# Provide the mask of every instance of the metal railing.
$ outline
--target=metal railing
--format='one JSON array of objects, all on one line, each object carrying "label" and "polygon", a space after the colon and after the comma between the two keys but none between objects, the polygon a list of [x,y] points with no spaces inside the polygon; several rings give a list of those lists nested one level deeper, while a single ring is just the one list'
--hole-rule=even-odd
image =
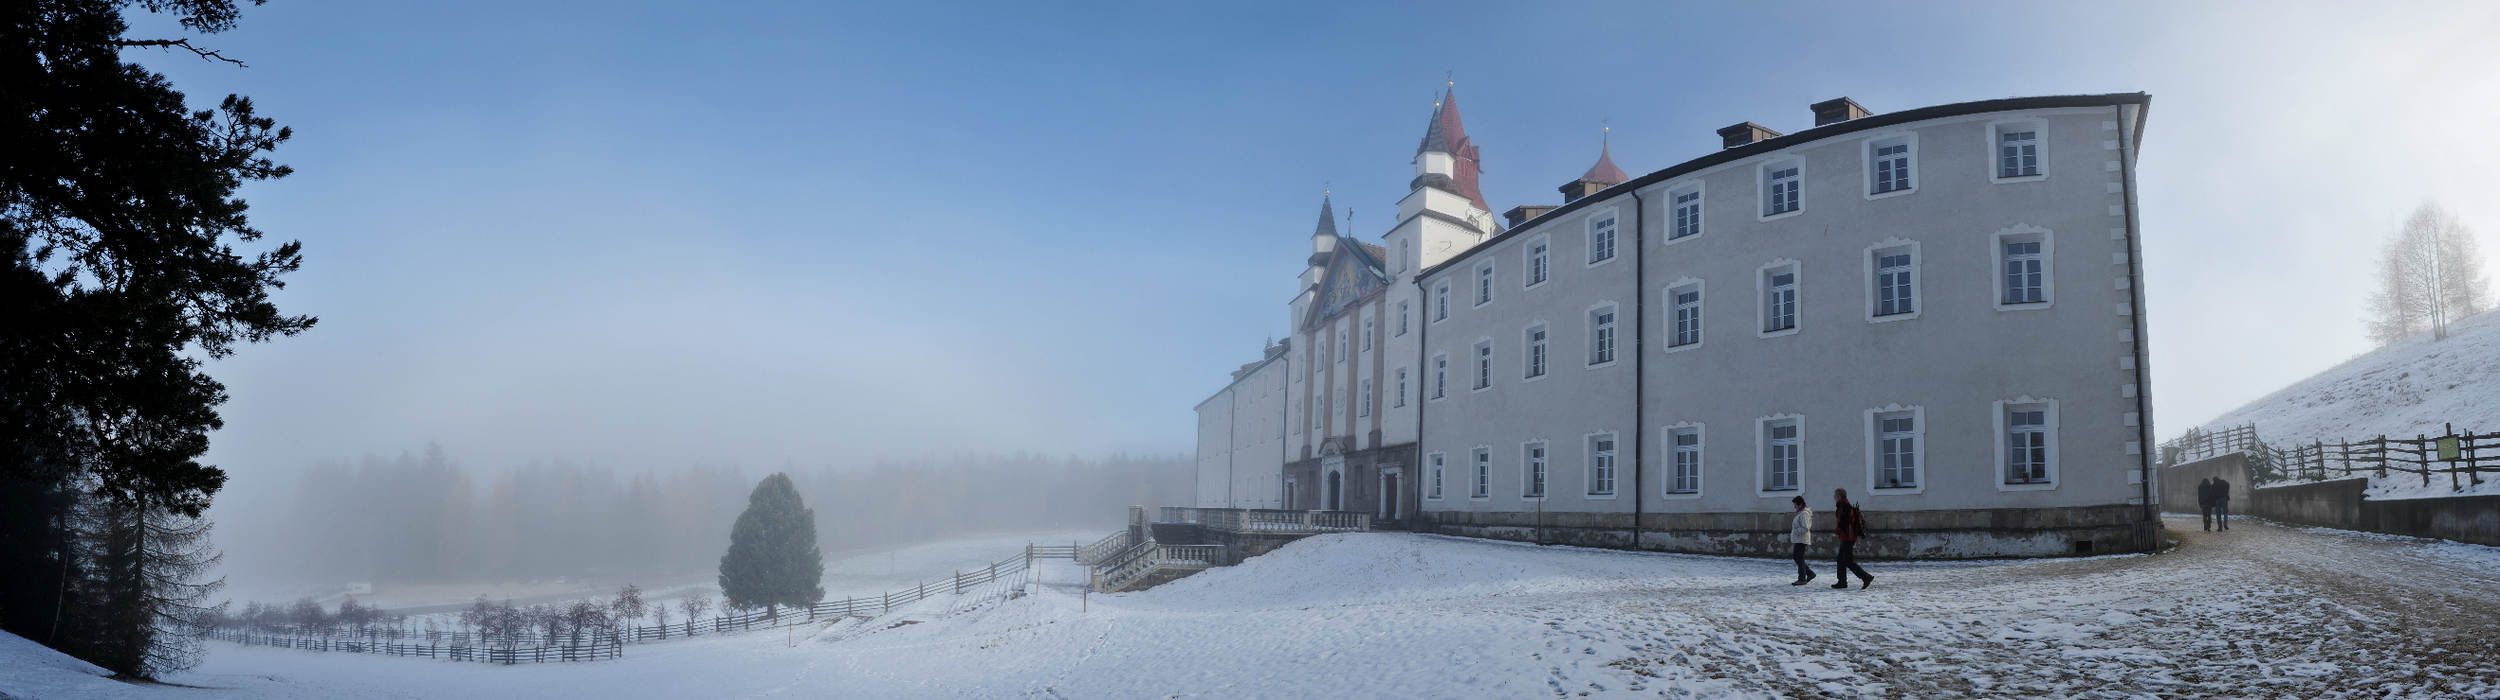
[{"label": "metal railing", "polygon": [[[2319,439],[2285,448],[2259,440],[2252,425],[2209,431],[2195,431],[2161,445],[2164,464],[2171,466],[2236,452],[2248,455],[2252,479],[2259,483],[2315,481],[2359,475],[2387,477],[2394,473],[2419,475],[2423,486],[2430,486],[2436,473],[2450,476],[2452,491],[2483,482],[2482,472],[2500,473],[2500,432],[2481,434],[2455,432],[2452,428],[2439,437],[2420,434],[2411,439],[2377,436],[2369,439],[2328,442]],[[2454,444],[2453,454],[2442,454],[2443,443]]]}]

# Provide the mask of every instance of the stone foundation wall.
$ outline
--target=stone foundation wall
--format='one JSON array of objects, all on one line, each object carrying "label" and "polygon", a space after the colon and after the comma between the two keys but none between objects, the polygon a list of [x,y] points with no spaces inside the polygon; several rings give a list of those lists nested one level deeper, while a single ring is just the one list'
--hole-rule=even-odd
[{"label": "stone foundation wall", "polygon": [[[2112,505],[2064,508],[1921,511],[1865,511],[1869,534],[1857,547],[1859,557],[1871,559],[1943,559],[2052,556],[2153,550],[2159,543],[2160,522],[2146,520],[2143,506]],[[1791,518],[1789,513],[1643,513],[1636,544],[1631,513],[1444,512],[1424,513],[1422,529],[1443,534],[1542,543],[1722,555],[1788,557],[1791,549],[1785,540]],[[1829,557],[1836,549],[1829,512],[1818,510],[1810,556]]]},{"label": "stone foundation wall", "polygon": [[2367,479],[2354,478],[2253,489],[2244,508],[2235,507],[2235,514],[2253,515],[2281,522],[2422,537],[2439,538],[2485,545],[2500,545],[2500,496],[2470,496],[2372,501],[2366,498]]}]

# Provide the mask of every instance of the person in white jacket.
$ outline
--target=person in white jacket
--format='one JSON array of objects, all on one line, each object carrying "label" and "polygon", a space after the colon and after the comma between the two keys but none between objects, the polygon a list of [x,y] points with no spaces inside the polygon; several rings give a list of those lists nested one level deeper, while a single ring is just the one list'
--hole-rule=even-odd
[{"label": "person in white jacket", "polygon": [[1792,556],[1798,569],[1798,577],[1791,585],[1804,585],[1818,576],[1805,562],[1806,551],[1811,543],[1813,518],[1813,513],[1802,496],[1792,498],[1792,504],[1795,512],[1787,540],[1792,544]]}]

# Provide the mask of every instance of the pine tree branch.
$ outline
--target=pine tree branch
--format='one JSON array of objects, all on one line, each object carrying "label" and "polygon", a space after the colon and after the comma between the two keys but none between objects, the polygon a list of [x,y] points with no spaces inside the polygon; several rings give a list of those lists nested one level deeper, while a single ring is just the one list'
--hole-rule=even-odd
[{"label": "pine tree branch", "polygon": [[247,64],[237,59],[227,57],[215,50],[207,49],[190,44],[188,39],[156,39],[152,40],[114,40],[113,45],[120,47],[153,47],[157,48],[178,47],[189,51],[203,59],[221,61],[248,68]]}]

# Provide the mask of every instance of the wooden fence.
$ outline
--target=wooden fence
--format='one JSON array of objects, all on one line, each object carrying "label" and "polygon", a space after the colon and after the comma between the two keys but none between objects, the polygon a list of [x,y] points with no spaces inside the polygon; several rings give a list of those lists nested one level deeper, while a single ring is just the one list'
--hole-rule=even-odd
[{"label": "wooden fence", "polygon": [[1023,552],[980,568],[956,571],[951,577],[871,596],[824,601],[809,606],[750,611],[663,625],[619,627],[594,635],[595,642],[525,645],[514,639],[492,640],[470,632],[411,631],[394,628],[370,628],[354,634],[335,636],[328,630],[268,629],[217,629],[210,636],[242,644],[319,651],[369,653],[507,664],[610,659],[621,657],[621,645],[697,636],[706,630],[715,633],[779,627],[854,616],[882,615],[898,607],[914,604],[939,594],[960,595],[990,585],[983,599],[1021,596],[1036,559],[1075,558],[1080,546],[1071,545],[1028,545]]},{"label": "wooden fence", "polygon": [[[2404,473],[2419,476],[2423,486],[2430,486],[2437,475],[2444,475],[2453,491],[2484,482],[2481,473],[2500,473],[2500,432],[2479,434],[2454,432],[2453,426],[2440,436],[2421,435],[2408,439],[2382,435],[2363,440],[2314,441],[2284,447],[2259,440],[2252,425],[2214,431],[2196,432],[2162,444],[2163,462],[2174,465],[2236,451],[2249,453],[2252,476],[2258,483],[2316,481],[2360,475],[2383,477]],[[2453,455],[2442,454],[2443,443],[2453,442]]]}]

